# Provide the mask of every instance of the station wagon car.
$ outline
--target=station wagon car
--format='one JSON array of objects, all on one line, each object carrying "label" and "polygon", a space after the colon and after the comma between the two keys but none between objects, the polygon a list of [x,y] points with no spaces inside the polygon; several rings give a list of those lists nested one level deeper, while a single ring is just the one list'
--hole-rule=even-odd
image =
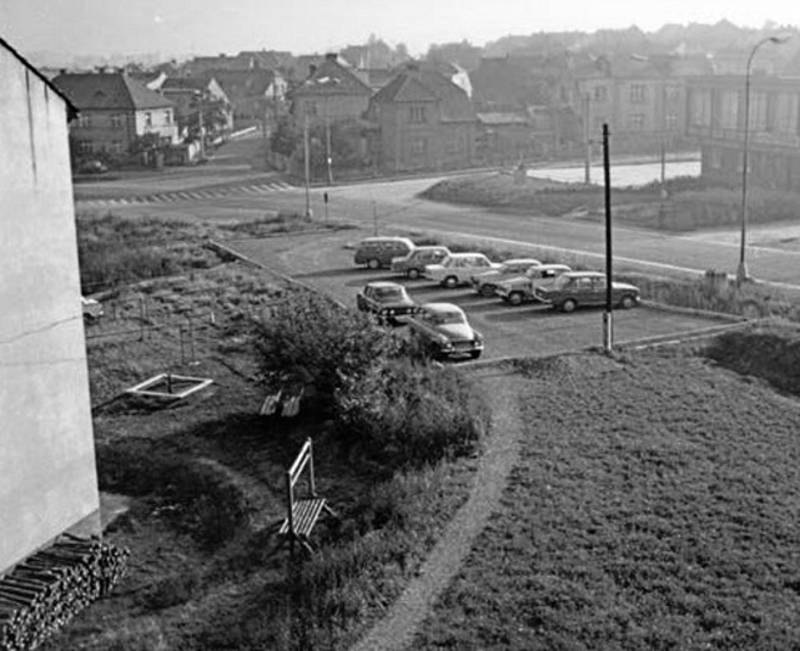
[{"label": "station wagon car", "polygon": [[437,359],[444,359],[462,357],[477,359],[482,353],[484,346],[482,335],[471,327],[463,310],[454,304],[446,303],[427,303],[419,307],[415,314],[404,319],[414,333],[422,339],[433,357]]},{"label": "station wagon car", "polygon": [[516,258],[505,260],[498,269],[482,272],[472,277],[472,284],[478,294],[485,297],[490,297],[495,295],[495,291],[499,283],[504,280],[524,274],[531,268],[541,266],[541,261],[530,258]]},{"label": "station wagon car", "polygon": [[405,288],[401,285],[396,283],[383,281],[369,282],[356,296],[358,310],[375,314],[380,321],[384,321],[390,324],[396,324],[398,316],[410,314],[416,309],[415,303],[408,295]]},{"label": "station wagon car", "polygon": [[[558,277],[550,288],[538,287],[534,290],[536,296],[539,300],[565,312],[572,312],[578,307],[604,305],[606,300],[606,275],[600,272],[567,272]],[[634,307],[640,302],[640,292],[636,286],[624,283],[612,282],[612,304],[626,309]]]},{"label": "station wagon car", "polygon": [[473,275],[499,268],[501,264],[492,262],[483,253],[453,253],[440,264],[428,265],[425,269],[425,276],[447,288],[452,288],[470,283]]},{"label": "station wagon car", "polygon": [[411,279],[416,279],[422,275],[427,265],[438,264],[450,255],[449,248],[442,246],[426,245],[424,246],[418,246],[406,256],[402,257],[393,258],[391,264],[391,270],[396,273],[404,274]]},{"label": "station wagon car", "polygon": [[416,248],[414,244],[409,238],[385,236],[387,237],[372,237],[366,238],[357,244],[354,259],[355,265],[365,265],[371,269],[378,269],[382,267],[390,267],[393,258],[407,255]]},{"label": "station wagon car", "polygon": [[568,266],[561,264],[550,264],[531,268],[523,275],[509,278],[499,283],[494,293],[505,301],[513,305],[520,305],[524,303],[537,300],[534,291],[536,287],[547,287],[553,284],[556,278],[572,269]]}]

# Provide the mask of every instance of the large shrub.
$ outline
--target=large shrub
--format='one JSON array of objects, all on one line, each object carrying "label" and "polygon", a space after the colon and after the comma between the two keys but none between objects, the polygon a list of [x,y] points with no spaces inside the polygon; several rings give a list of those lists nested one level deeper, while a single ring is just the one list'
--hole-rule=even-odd
[{"label": "large shrub", "polygon": [[444,456],[455,456],[470,451],[478,440],[486,415],[485,403],[469,381],[454,369],[438,369],[409,359],[382,360],[372,365],[368,372],[346,378],[336,396],[337,417],[344,436],[371,458],[380,463],[395,467],[399,465],[419,465],[436,462]]},{"label": "large shrub", "polygon": [[269,376],[278,376],[282,382],[293,380],[314,386],[324,406],[329,406],[334,393],[341,385],[344,378],[358,377],[377,357],[395,354],[400,345],[396,339],[378,327],[364,314],[349,310],[314,292],[302,290],[290,293],[271,317],[260,324],[257,342],[261,355],[262,370]]}]

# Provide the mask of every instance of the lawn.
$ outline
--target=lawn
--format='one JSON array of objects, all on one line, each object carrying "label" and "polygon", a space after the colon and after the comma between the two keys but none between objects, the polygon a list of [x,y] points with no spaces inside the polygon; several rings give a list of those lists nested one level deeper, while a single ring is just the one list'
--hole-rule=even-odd
[{"label": "lawn", "polygon": [[[568,356],[529,364],[519,392],[528,425],[521,460],[504,495],[504,506],[474,545],[466,564],[439,602],[417,638],[415,648],[620,649],[732,649],[795,648],[800,631],[800,575],[797,546],[800,530],[800,404],[753,376],[742,377],[692,351],[671,351],[625,354],[613,360],[592,354]],[[751,360],[748,371],[762,376],[766,369]],[[717,348],[716,358],[733,362]]]}]

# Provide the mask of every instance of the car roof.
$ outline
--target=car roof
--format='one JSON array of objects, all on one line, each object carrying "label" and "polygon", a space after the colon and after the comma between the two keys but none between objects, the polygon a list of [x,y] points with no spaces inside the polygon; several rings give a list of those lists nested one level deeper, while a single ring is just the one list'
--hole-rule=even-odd
[{"label": "car roof", "polygon": [[419,245],[415,247],[415,251],[436,250],[441,250],[450,251],[447,247],[443,245]]},{"label": "car roof", "polygon": [[413,242],[409,238],[397,236],[381,236],[379,237],[370,237],[362,239],[359,243],[359,245],[365,245],[373,243],[396,242],[401,242],[413,245]]},{"label": "car roof", "polygon": [[574,277],[605,277],[605,274],[603,272],[595,271],[570,271],[563,275]]},{"label": "car roof", "polygon": [[522,264],[541,265],[540,261],[536,259],[530,258],[511,258],[503,261],[503,264]]},{"label": "car roof", "polygon": [[478,255],[485,256],[485,254],[475,251],[477,252],[463,252],[451,253],[451,257],[457,258],[462,257],[469,257]]},{"label": "car roof", "polygon": [[554,263],[552,264],[547,264],[541,265],[540,270],[563,270],[571,272],[571,268],[567,265],[558,263]]},{"label": "car roof", "polygon": [[373,281],[367,283],[367,287],[378,288],[393,288],[406,289],[403,285],[395,282],[387,281]]},{"label": "car roof", "polygon": [[440,313],[457,311],[458,312],[463,313],[463,311],[460,307],[452,303],[438,302],[432,303],[424,303],[421,307],[426,310],[433,313]]}]

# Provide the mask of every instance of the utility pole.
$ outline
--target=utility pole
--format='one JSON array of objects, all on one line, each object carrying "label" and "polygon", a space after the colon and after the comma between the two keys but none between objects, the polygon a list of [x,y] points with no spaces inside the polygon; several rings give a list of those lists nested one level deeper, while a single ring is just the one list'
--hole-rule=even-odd
[{"label": "utility pole", "polygon": [[378,217],[377,213],[376,204],[374,200],[372,202],[373,214],[374,232],[374,236],[378,236]]},{"label": "utility pole", "polygon": [[307,218],[311,218],[310,197],[310,151],[309,142],[309,119],[307,111],[304,117],[304,161],[305,183],[305,215]]},{"label": "utility pole", "polygon": [[330,186],[333,184],[332,169],[332,162],[331,139],[330,118],[326,115],[326,152],[327,174],[328,185]]},{"label": "utility pole", "polygon": [[203,97],[202,92],[199,92],[197,96],[198,104],[198,123],[200,142],[200,158],[201,160],[205,159],[205,144],[203,114]]},{"label": "utility pole", "polygon": [[586,150],[584,172],[585,170],[585,182],[587,185],[591,183],[591,159],[592,155],[590,133],[590,121],[591,117],[590,112],[590,96],[588,92],[586,92],[583,97],[583,110],[584,141]]},{"label": "utility pole", "polygon": [[608,123],[603,123],[603,154],[605,197],[605,244],[606,266],[606,303],[603,318],[603,347],[606,354],[611,354],[613,345],[612,292],[612,242],[611,219],[611,195],[610,172],[609,139]]}]

